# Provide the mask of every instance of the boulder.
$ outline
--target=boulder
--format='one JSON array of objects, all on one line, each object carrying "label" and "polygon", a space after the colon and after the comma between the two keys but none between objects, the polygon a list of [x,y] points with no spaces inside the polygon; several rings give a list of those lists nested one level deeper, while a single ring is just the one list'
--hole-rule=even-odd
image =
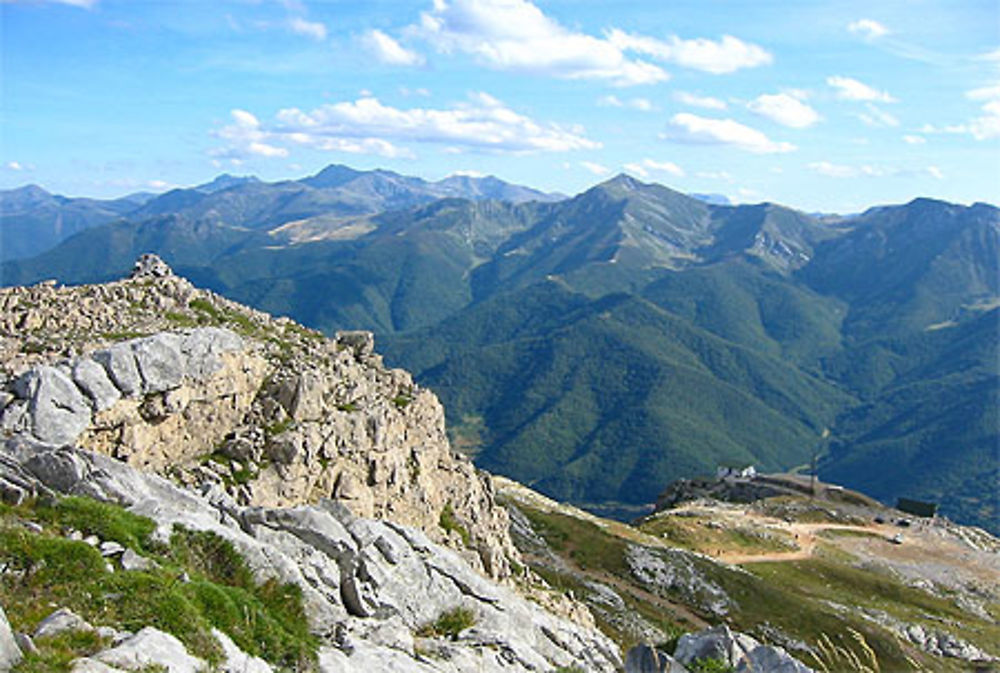
[{"label": "boulder", "polygon": [[39,623],[33,635],[34,639],[49,637],[54,636],[67,631],[93,631],[94,627],[68,608],[60,608],[48,616]]},{"label": "boulder", "polygon": [[136,396],[142,393],[142,381],[133,350],[128,342],[113,344],[110,348],[93,353],[92,358],[104,367],[111,380],[122,394],[126,396]]},{"label": "boulder", "polygon": [[22,659],[22,653],[16,642],[15,636],[6,617],[2,606],[0,606],[0,673],[6,673],[12,669]]},{"label": "boulder", "polygon": [[75,382],[91,401],[95,413],[112,407],[121,397],[121,393],[111,380],[105,368],[90,358],[82,358],[73,365],[72,375]]},{"label": "boulder", "polygon": [[131,279],[160,278],[172,276],[173,272],[170,266],[157,255],[152,253],[145,253],[140,256],[135,263],[129,277]]},{"label": "boulder", "polygon": [[814,673],[812,669],[801,663],[779,647],[763,645],[751,636],[733,631],[726,625],[721,625],[692,634],[686,634],[679,639],[674,655],[677,661],[686,666],[705,659],[721,660],[724,664],[734,669],[734,673],[757,673],[764,671],[771,673]]},{"label": "boulder", "polygon": [[161,666],[169,673],[197,673],[207,666],[204,661],[189,654],[180,640],[169,634],[152,627],[146,627],[113,648],[99,652],[91,658],[114,667],[132,670],[143,667]]},{"label": "boulder", "polygon": [[175,334],[163,332],[147,338],[136,340],[131,342],[136,364],[143,381],[143,393],[163,392],[177,387],[182,383],[185,372],[185,365],[181,350],[183,338]]},{"label": "boulder", "polygon": [[223,368],[222,354],[243,349],[243,343],[239,336],[227,329],[210,327],[194,329],[184,337],[179,348],[183,354],[186,374],[196,380],[204,380]]},{"label": "boulder", "polygon": [[625,673],[689,673],[687,669],[666,653],[646,644],[640,644],[628,649],[625,660]]},{"label": "boulder", "polygon": [[88,427],[91,421],[91,410],[90,403],[67,375],[55,367],[42,366],[30,370],[15,382],[15,391],[19,397],[28,401],[29,422],[32,434],[40,441],[47,444],[60,445],[71,443]]},{"label": "boulder", "polygon": [[213,628],[212,632],[222,648],[225,660],[218,668],[219,673],[273,673],[272,667],[265,661],[258,657],[249,655],[240,649],[224,632]]}]

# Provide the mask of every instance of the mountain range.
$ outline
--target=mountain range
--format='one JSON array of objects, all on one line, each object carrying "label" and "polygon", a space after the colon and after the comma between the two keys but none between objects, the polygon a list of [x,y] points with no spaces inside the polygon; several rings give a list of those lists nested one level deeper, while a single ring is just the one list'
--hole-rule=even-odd
[{"label": "mountain range", "polygon": [[156,252],[191,280],[256,308],[288,316],[327,332],[356,327],[375,331],[389,362],[407,368],[440,395],[456,442],[481,465],[558,498],[584,504],[649,504],[670,480],[714,471],[718,463],[752,463],[765,470],[807,467],[816,459],[822,476],[889,501],[902,496],[938,501],[947,515],[999,531],[998,339],[1000,210],[984,203],[962,206],[924,198],[847,217],[814,216],[774,204],[725,205],[620,175],[570,199],[486,178],[455,176],[435,183],[391,173],[332,166],[309,178],[274,183],[226,176],[196,188],[109,202],[56,197],[30,187],[1,194],[4,285],[56,278],[65,283],[98,282],[121,275],[141,252]]}]

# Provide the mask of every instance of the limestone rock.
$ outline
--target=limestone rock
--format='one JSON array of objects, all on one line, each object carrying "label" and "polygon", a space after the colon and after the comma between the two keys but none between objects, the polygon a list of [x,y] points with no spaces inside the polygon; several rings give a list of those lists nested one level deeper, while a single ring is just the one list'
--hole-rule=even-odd
[{"label": "limestone rock", "polygon": [[15,637],[2,606],[0,606],[0,673],[6,673],[22,659],[22,653],[16,642]]},{"label": "limestone rock", "polygon": [[682,635],[678,642],[673,658],[685,666],[706,659],[720,660],[734,669],[736,673],[748,673],[760,671],[767,671],[777,673],[813,673],[813,670],[792,657],[783,648],[763,645],[751,636],[733,631],[726,625],[720,625],[697,633]]},{"label": "limestone rock", "polygon": [[90,404],[68,376],[55,367],[43,366],[31,370],[15,382],[14,390],[17,395],[28,402],[27,411],[30,417],[29,424],[33,435],[40,441],[48,444],[59,445],[73,442],[91,422]]},{"label": "limestone rock", "polygon": [[649,645],[641,644],[630,648],[626,654],[625,663],[625,673],[688,673],[688,670],[669,655]]},{"label": "limestone rock", "polygon": [[90,358],[82,358],[75,363],[72,371],[73,379],[79,387],[90,399],[95,412],[100,412],[114,405],[121,397],[121,393],[112,382],[105,368]]},{"label": "limestone rock", "polygon": [[219,666],[219,673],[273,673],[272,667],[258,657],[249,655],[241,650],[224,632],[213,628],[212,632],[222,648],[225,661]]},{"label": "limestone rock", "polygon": [[129,276],[130,279],[158,278],[172,276],[173,272],[169,265],[161,259],[158,255],[151,253],[145,253],[137,259]]},{"label": "limestone rock", "polygon": [[143,667],[162,666],[169,673],[198,673],[206,666],[205,662],[189,654],[181,642],[176,637],[151,627],[146,627],[113,648],[99,652],[91,658],[117,668],[132,670]]},{"label": "limestone rock", "polygon": [[159,333],[159,334],[132,342],[132,346],[136,363],[143,382],[142,389],[144,393],[158,393],[178,387],[181,383],[185,373],[185,368],[181,353],[182,337],[169,333]]},{"label": "limestone rock", "polygon": [[139,395],[142,391],[142,381],[136,361],[134,352],[129,343],[118,343],[105,350],[98,351],[92,355],[93,359],[105,368],[111,380],[122,394],[130,397]]},{"label": "limestone rock", "polygon": [[33,635],[34,639],[49,637],[68,631],[93,631],[94,627],[68,608],[60,608],[48,616],[39,623]]},{"label": "limestone rock", "polygon": [[88,657],[84,657],[73,660],[69,673],[128,673],[122,669],[110,666],[100,661]]}]

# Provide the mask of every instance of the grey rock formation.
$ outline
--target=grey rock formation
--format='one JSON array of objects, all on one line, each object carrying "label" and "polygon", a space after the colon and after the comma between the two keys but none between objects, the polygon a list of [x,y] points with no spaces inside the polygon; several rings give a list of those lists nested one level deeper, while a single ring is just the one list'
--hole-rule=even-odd
[{"label": "grey rock formation", "polygon": [[39,623],[33,635],[33,639],[51,637],[67,631],[93,631],[94,627],[68,608],[60,608],[49,615]]},{"label": "grey rock formation", "polygon": [[133,279],[160,278],[172,276],[173,272],[169,265],[161,259],[158,255],[151,253],[145,253],[139,257],[134,266],[128,278]]},{"label": "grey rock formation", "polygon": [[765,670],[771,673],[813,673],[813,670],[792,657],[783,648],[763,645],[750,636],[733,631],[725,624],[695,633],[682,635],[673,656],[677,661],[686,666],[698,661],[708,659],[720,660],[726,665],[732,667],[736,673],[758,673]]},{"label": "grey rock formation", "polygon": [[79,387],[90,399],[95,412],[100,412],[112,406],[123,396],[113,383],[104,367],[94,360],[89,358],[82,358],[75,363],[72,370],[73,379]]},{"label": "grey rock formation", "polygon": [[206,668],[206,662],[189,654],[180,640],[171,635],[151,627],[147,627],[110,649],[101,651],[92,657],[97,661],[117,668],[133,670],[143,667],[161,666],[169,673],[198,673]]},{"label": "grey rock formation", "polygon": [[16,642],[15,637],[2,606],[0,606],[0,673],[5,673],[18,663],[19,663],[22,657],[22,653]]},{"label": "grey rock formation", "polygon": [[222,648],[225,660],[219,667],[219,673],[273,673],[272,667],[259,657],[251,656],[244,652],[223,632],[213,628],[212,632]]},{"label": "grey rock formation", "polygon": [[27,411],[30,417],[28,424],[31,432],[39,441],[55,446],[73,442],[87,428],[91,421],[90,404],[74,383],[65,373],[53,367],[43,366],[31,370],[19,378],[14,385],[14,393],[21,399],[27,401]]},{"label": "grey rock formation", "polygon": [[182,337],[172,333],[161,333],[153,336],[131,342],[136,363],[143,382],[142,387],[143,394],[162,392],[180,386],[185,373],[185,364],[181,353]]},{"label": "grey rock formation", "polygon": [[688,670],[668,654],[646,644],[641,644],[630,648],[626,654],[625,663],[625,673],[688,673]]},{"label": "grey rock formation", "polygon": [[142,381],[131,345],[127,342],[115,344],[105,350],[99,351],[93,354],[93,359],[104,367],[113,383],[123,395],[130,397],[139,395],[142,391]]},{"label": "grey rock formation", "polygon": [[[615,644],[597,632],[562,619],[478,573],[456,552],[433,542],[421,530],[391,522],[354,517],[343,505],[331,501],[293,508],[242,507],[217,492],[199,496],[106,456],[69,448],[51,448],[21,440],[8,440],[0,451],[0,476],[32,481],[34,492],[54,491],[84,495],[125,505],[133,512],[153,518],[158,525],[157,535],[166,539],[175,524],[216,533],[233,542],[260,579],[272,577],[300,585],[314,633],[328,635],[321,656],[326,671],[451,671],[474,670],[535,671],[575,665],[589,671],[612,671],[621,666]],[[456,607],[471,610],[476,623],[455,641],[414,638],[419,628]],[[115,648],[116,655],[99,654],[92,659],[125,668],[129,657],[157,649],[152,646]],[[440,651],[445,660],[423,660],[417,651]]]}]

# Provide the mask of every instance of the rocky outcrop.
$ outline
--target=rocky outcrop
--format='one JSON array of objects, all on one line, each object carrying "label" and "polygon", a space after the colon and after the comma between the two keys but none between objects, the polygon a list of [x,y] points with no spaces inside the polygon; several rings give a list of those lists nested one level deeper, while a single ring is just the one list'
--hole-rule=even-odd
[{"label": "rocky outcrop", "polygon": [[763,645],[749,635],[731,631],[725,624],[696,633],[682,635],[673,656],[677,661],[686,666],[702,660],[716,660],[731,668],[736,673],[747,673],[765,671],[772,673],[813,673],[813,670],[789,655],[780,647]]},{"label": "rocky outcrop", "polygon": [[[474,570],[456,552],[433,542],[420,529],[396,523],[356,517],[340,502],[326,500],[289,509],[239,505],[221,489],[209,486],[201,496],[110,457],[69,447],[53,448],[22,437],[7,440],[0,452],[0,479],[22,484],[29,496],[57,493],[83,495],[121,504],[135,513],[151,517],[158,525],[157,536],[168,536],[174,525],[213,532],[230,541],[241,553],[260,580],[274,578],[301,586],[312,630],[324,640],[319,659],[321,671],[459,671],[470,670],[547,671],[559,666],[576,666],[588,671],[612,671],[621,665],[615,644],[599,633],[556,616]],[[420,628],[457,607],[473,613],[473,625],[450,639],[426,635]],[[93,659],[117,667],[119,659],[97,655]],[[151,647],[128,650],[133,653],[149,651]]]},{"label": "rocky outcrop", "polygon": [[[452,546],[490,577],[505,578],[518,553],[509,539],[507,513],[495,504],[492,481],[451,449],[445,433],[443,409],[433,393],[416,385],[407,372],[384,368],[369,332],[341,332],[333,341],[284,319],[275,319],[196,288],[174,274],[158,258],[141,258],[131,279],[105,285],[67,288],[52,284],[0,290],[0,364],[8,379],[0,398],[0,429],[9,436],[23,435],[48,446],[77,445],[174,478],[196,490],[211,487],[225,492],[241,505],[294,506],[328,498],[345,504],[356,516],[384,518],[421,528],[431,539]],[[7,497],[16,498],[16,484],[0,484]]]}]

